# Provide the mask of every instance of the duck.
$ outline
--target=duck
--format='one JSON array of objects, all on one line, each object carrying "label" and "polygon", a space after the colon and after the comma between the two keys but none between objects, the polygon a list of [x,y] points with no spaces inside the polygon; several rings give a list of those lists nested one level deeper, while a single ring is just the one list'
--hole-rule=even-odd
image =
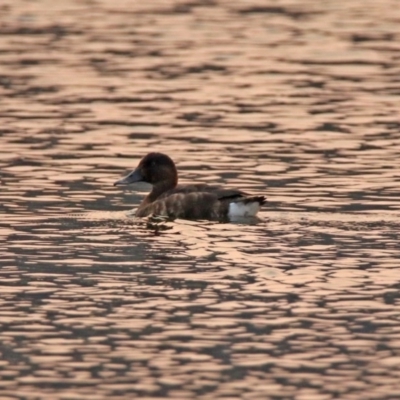
[{"label": "duck", "polygon": [[215,185],[210,185],[202,183],[198,183],[183,185],[178,185],[178,173],[175,163],[167,154],[152,152],[142,158],[137,167],[131,172],[114,183],[114,186],[127,185],[139,182],[145,182],[152,185],[151,191],[142,201],[136,211],[135,216],[140,218],[152,216],[193,220],[217,220],[222,221],[248,217],[255,217],[260,208],[266,201],[266,197],[262,195],[252,196],[241,190]]}]

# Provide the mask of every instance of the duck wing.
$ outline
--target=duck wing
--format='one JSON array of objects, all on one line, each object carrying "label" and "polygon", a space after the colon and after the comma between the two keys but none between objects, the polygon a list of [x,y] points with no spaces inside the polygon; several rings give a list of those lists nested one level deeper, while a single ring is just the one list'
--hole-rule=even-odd
[{"label": "duck wing", "polygon": [[225,188],[221,186],[216,185],[198,184],[193,184],[189,185],[179,185],[175,188],[165,192],[157,199],[164,199],[172,195],[179,194],[196,194],[201,195],[198,197],[203,197],[204,194],[208,194],[214,196],[218,200],[239,198],[248,196],[248,194],[240,190],[233,188]]}]

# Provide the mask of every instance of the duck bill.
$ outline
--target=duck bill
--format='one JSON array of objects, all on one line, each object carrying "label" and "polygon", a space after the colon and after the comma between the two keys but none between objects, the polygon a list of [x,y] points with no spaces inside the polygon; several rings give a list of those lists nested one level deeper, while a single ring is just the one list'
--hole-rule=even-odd
[{"label": "duck bill", "polygon": [[141,170],[136,169],[130,173],[126,176],[122,178],[114,183],[114,186],[123,185],[128,185],[136,182],[140,182],[143,181],[143,177],[140,171]]}]

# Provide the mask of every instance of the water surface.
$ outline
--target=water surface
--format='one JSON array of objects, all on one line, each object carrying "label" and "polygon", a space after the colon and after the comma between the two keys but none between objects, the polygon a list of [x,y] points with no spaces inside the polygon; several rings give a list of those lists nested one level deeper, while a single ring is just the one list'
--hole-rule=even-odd
[{"label": "water surface", "polygon": [[[0,169],[1,173],[0,272],[0,397],[6,399],[71,399],[194,398],[323,400],[328,399],[400,399],[399,260],[400,197],[399,52],[398,48],[400,11],[396,1],[242,1],[168,2],[15,0],[2,2],[0,16]],[[184,221],[150,223],[127,216],[126,212],[136,206],[149,187],[143,184],[127,190],[112,187],[113,182],[130,169],[149,151],[164,151],[177,162],[182,183],[194,181],[236,186],[255,194],[265,194],[269,201],[257,221],[236,224]]]}]

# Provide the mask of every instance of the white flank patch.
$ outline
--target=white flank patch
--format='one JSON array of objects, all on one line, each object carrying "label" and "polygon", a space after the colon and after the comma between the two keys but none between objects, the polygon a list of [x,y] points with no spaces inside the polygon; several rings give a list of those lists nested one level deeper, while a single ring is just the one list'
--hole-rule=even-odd
[{"label": "white flank patch", "polygon": [[253,202],[245,204],[241,202],[233,202],[229,204],[229,210],[228,214],[230,218],[241,217],[251,217],[256,215],[260,208],[260,206],[258,202]]}]

